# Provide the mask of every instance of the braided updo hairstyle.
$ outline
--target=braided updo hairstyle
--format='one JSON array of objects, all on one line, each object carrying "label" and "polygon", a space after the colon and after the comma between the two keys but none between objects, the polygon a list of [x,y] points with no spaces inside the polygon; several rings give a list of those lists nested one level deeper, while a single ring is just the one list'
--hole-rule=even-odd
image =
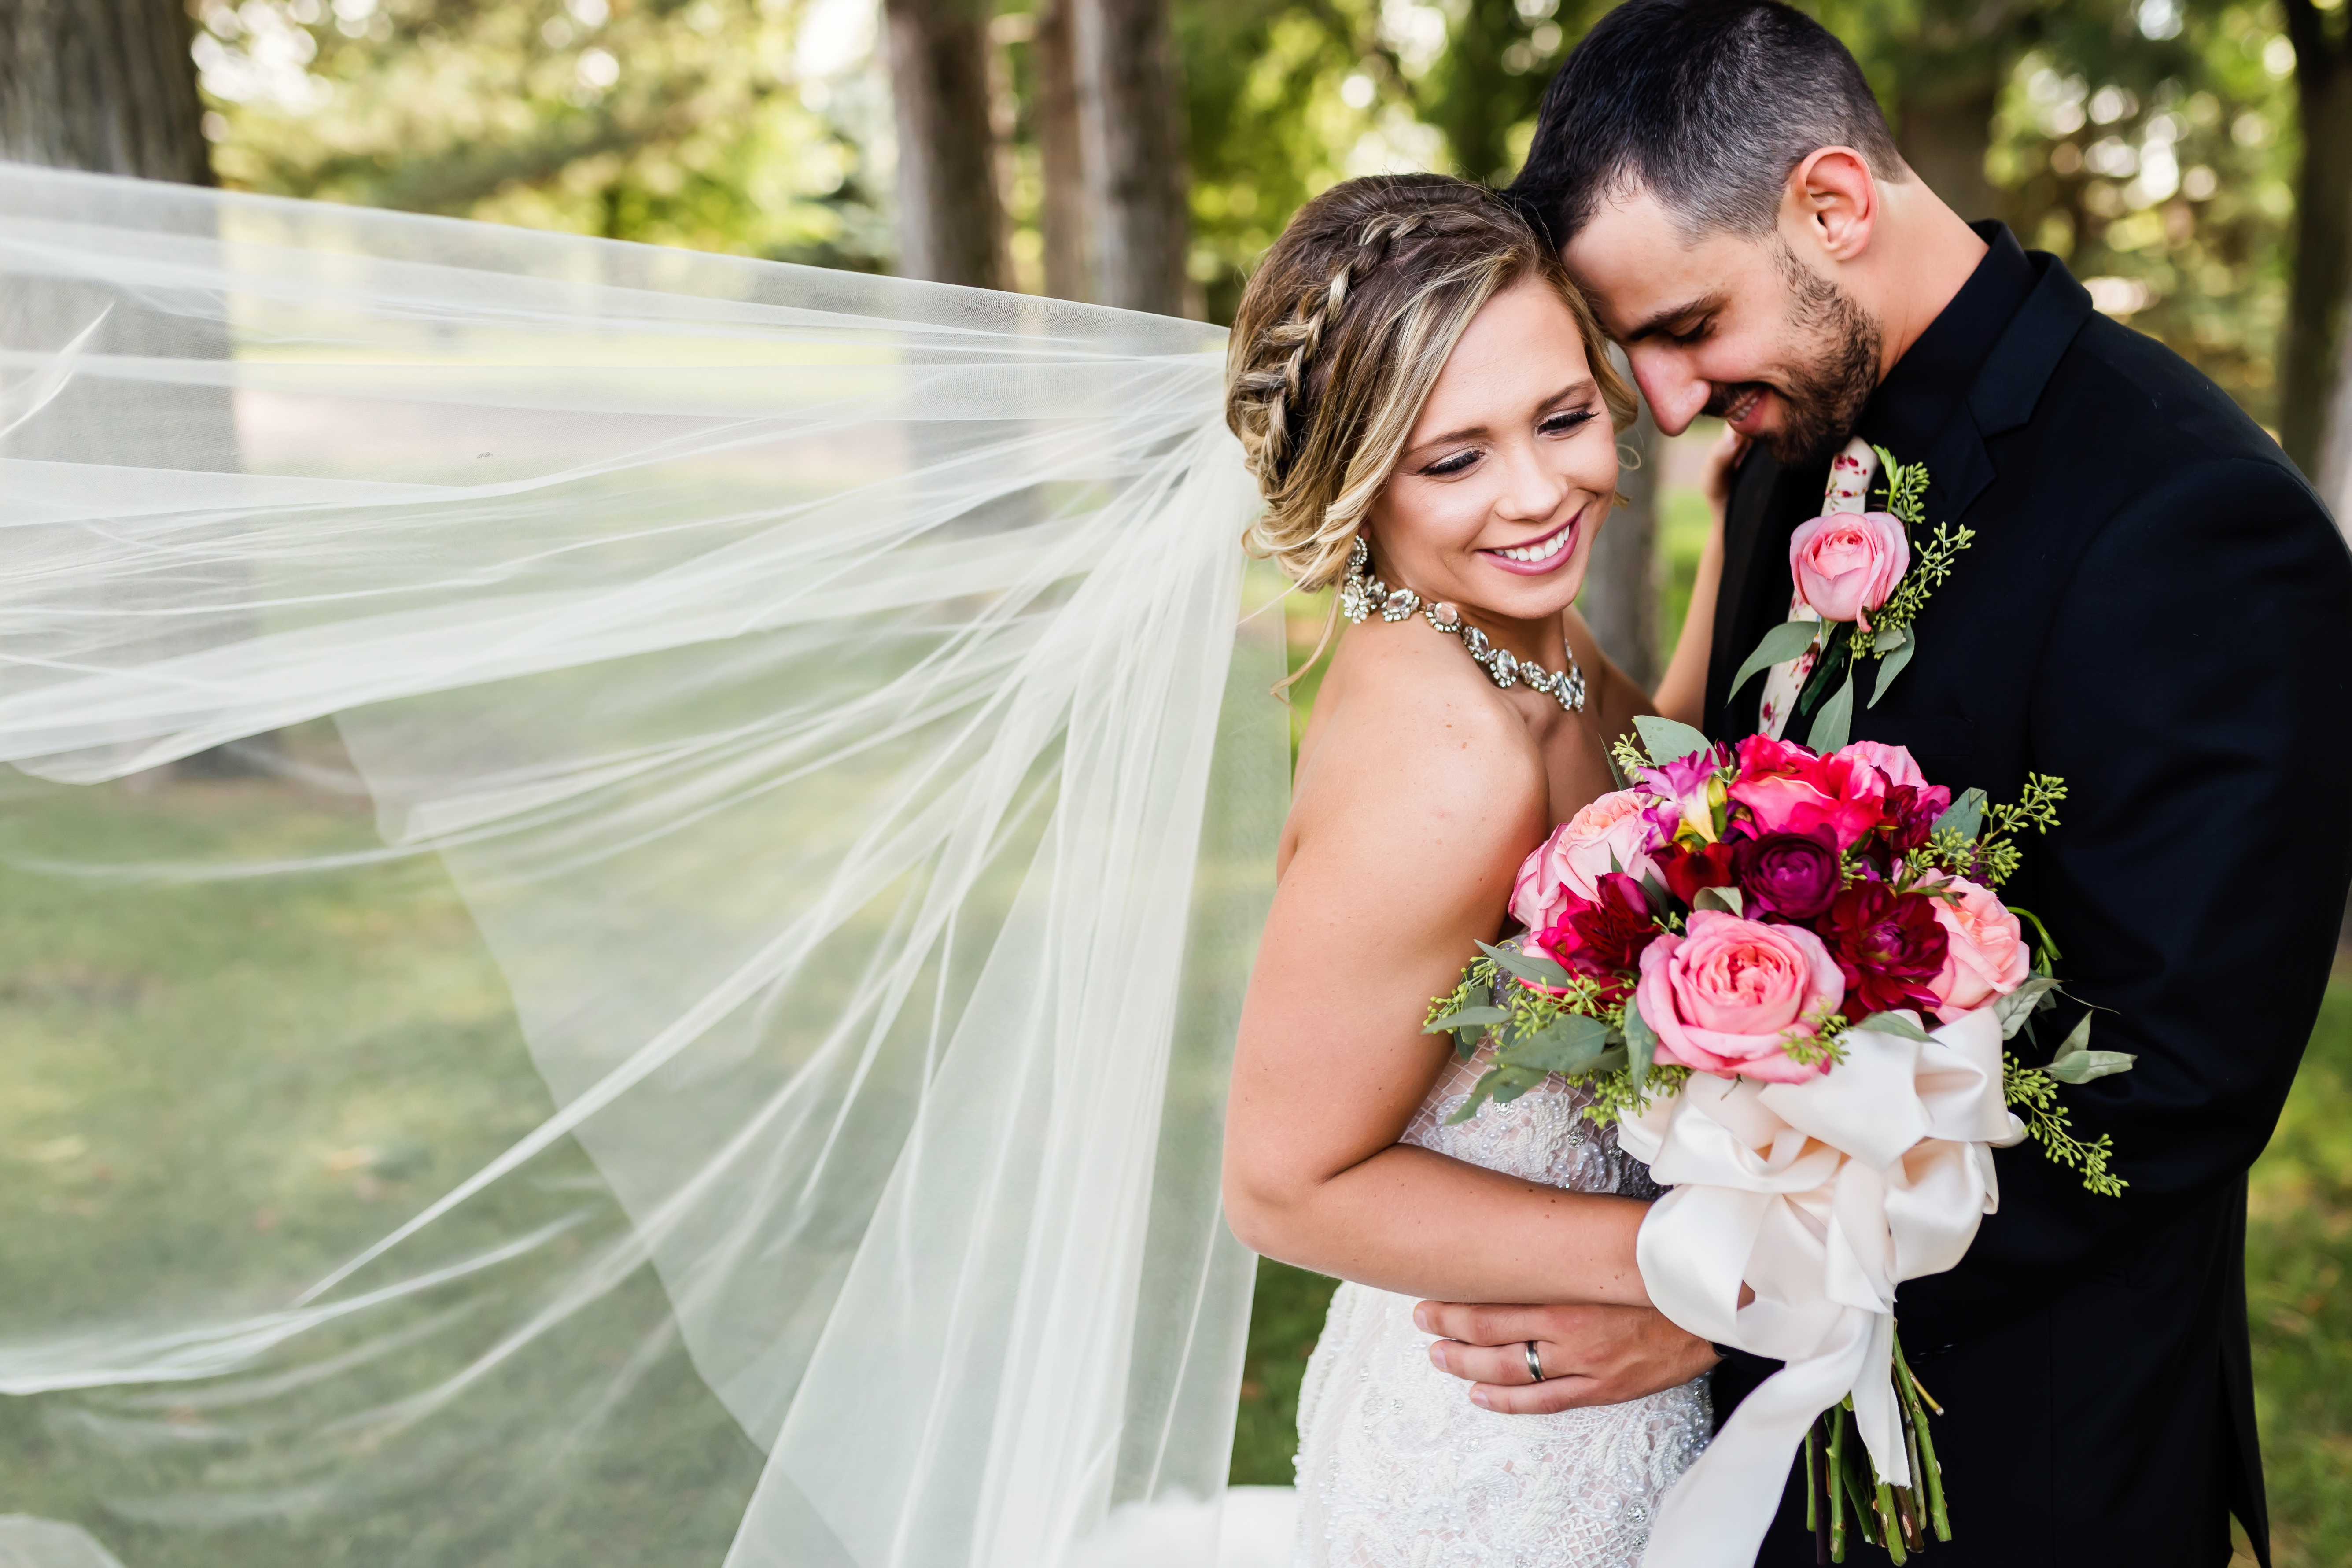
[{"label": "braided updo hairstyle", "polygon": [[1228,346],[1226,415],[1267,505],[1244,538],[1252,554],[1272,559],[1295,584],[1312,592],[1339,579],[1365,516],[1385,483],[1441,371],[1472,318],[1494,296],[1532,276],[1552,288],[1575,318],[1596,383],[1615,426],[1622,430],[1635,416],[1633,394],[1608,360],[1606,342],[1590,309],[1551,249],[1503,197],[1481,185],[1433,174],[1357,178],[1335,186],[1300,209],[1267,253],[1243,296]]}]

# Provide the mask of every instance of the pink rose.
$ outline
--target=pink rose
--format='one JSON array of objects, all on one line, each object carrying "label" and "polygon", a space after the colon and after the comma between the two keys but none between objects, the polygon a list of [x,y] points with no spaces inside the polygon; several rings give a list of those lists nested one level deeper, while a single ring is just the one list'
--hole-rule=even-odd
[{"label": "pink rose", "polygon": [[2020,921],[1991,890],[1955,877],[1930,891],[1957,894],[1957,900],[1938,896],[1931,899],[1935,916],[1948,934],[1948,952],[1941,972],[1928,984],[1945,1021],[1987,1003],[1992,996],[2014,991],[2029,975],[2029,957]]},{"label": "pink rose", "polygon": [[1643,815],[1650,802],[1639,792],[1626,789],[1600,796],[1578,812],[1523,862],[1511,897],[1510,913],[1531,931],[1541,931],[1554,926],[1571,901],[1598,902],[1601,879],[1615,870],[1638,879],[1657,869],[1646,853],[1660,841],[1659,830]]},{"label": "pink rose", "polygon": [[1836,1011],[1845,996],[1842,973],[1821,940],[1802,926],[1753,922],[1717,910],[1692,913],[1685,936],[1662,935],[1642,951],[1636,1001],[1641,1016],[1657,1036],[1656,1059],[1721,1076],[1793,1083],[1827,1070],[1828,1064],[1799,1065],[1785,1055],[1787,1037],[1813,1037],[1818,1029],[1805,1016]]},{"label": "pink rose", "polygon": [[1850,848],[1876,831],[1884,816],[1887,783],[1878,769],[1853,753],[1853,747],[1823,758],[1805,747],[1753,734],[1738,743],[1738,775],[1727,789],[1730,799],[1747,806],[1755,819],[1758,835],[1786,832],[1804,835],[1824,826],[1831,829],[1840,849]]},{"label": "pink rose", "polygon": [[1857,759],[1877,769],[1890,788],[1907,786],[1925,789],[1929,783],[1906,748],[1864,740],[1854,742],[1841,749],[1834,755]]},{"label": "pink rose", "polygon": [[1827,622],[1854,622],[1884,605],[1910,565],[1910,552],[1904,523],[1889,513],[1828,513],[1802,523],[1790,537],[1790,564],[1799,596]]}]

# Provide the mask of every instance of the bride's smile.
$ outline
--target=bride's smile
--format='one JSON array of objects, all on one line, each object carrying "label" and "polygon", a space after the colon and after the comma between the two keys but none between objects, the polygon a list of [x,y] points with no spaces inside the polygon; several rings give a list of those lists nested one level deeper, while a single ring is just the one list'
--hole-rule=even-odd
[{"label": "bride's smile", "polygon": [[1480,552],[1504,571],[1533,575],[1548,574],[1569,563],[1573,546],[1580,532],[1580,512],[1550,534],[1525,546],[1485,549]]}]

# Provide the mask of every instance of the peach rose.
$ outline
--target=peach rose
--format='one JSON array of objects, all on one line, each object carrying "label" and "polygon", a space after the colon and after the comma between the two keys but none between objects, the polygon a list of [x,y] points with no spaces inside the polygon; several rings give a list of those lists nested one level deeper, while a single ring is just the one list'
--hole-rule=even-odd
[{"label": "peach rose", "polygon": [[1948,932],[1948,942],[1945,964],[1929,986],[1937,1002],[1937,1012],[1946,1021],[2016,989],[2029,975],[2029,957],[2020,921],[1991,890],[1955,877],[1933,890],[1956,894],[1958,900],[1937,897],[1931,900],[1936,918]]},{"label": "peach rose", "polygon": [[1884,605],[1908,568],[1911,555],[1903,521],[1888,513],[1825,514],[1802,523],[1790,537],[1790,562],[1799,596],[1827,622],[1854,622]]},{"label": "peach rose", "polygon": [[1802,926],[1753,922],[1716,910],[1692,913],[1685,936],[1662,935],[1643,951],[1636,1001],[1642,1017],[1658,1037],[1656,1059],[1721,1076],[1794,1083],[1827,1070],[1827,1061],[1807,1066],[1790,1060],[1784,1050],[1787,1036],[1811,1037],[1818,1032],[1806,1015],[1835,1011],[1844,999],[1842,972],[1819,938]]},{"label": "peach rose", "polygon": [[1601,795],[1582,808],[1524,861],[1514,888],[1509,912],[1531,931],[1542,931],[1556,924],[1571,899],[1587,902],[1598,900],[1601,879],[1614,870],[1640,879],[1657,870],[1647,853],[1660,839],[1656,827],[1643,817],[1649,798],[1638,791],[1625,790]]}]

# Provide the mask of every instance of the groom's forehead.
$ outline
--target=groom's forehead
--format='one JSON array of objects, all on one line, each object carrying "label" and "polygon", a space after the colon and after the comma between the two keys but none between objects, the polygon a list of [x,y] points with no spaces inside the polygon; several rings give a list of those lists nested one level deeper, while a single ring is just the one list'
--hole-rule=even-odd
[{"label": "groom's forehead", "polygon": [[1593,215],[1563,248],[1562,258],[1612,337],[1627,345],[1679,329],[1687,318],[1721,309],[1769,264],[1757,241],[1719,229],[1694,235],[1647,191],[1637,190],[1599,204]]}]

